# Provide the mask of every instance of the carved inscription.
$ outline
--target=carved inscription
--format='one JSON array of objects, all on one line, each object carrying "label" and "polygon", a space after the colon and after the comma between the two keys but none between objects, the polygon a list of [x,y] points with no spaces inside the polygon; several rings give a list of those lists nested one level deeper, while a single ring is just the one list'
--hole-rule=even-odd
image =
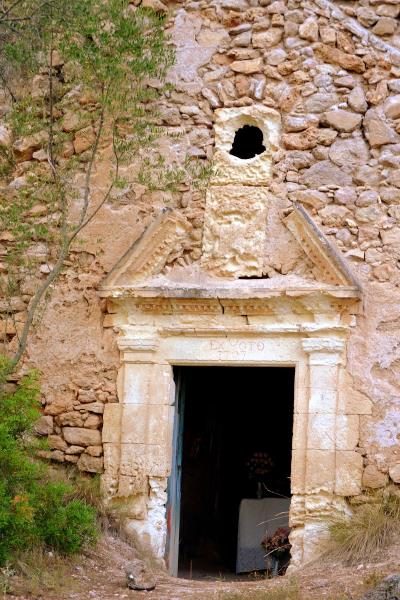
[{"label": "carved inscription", "polygon": [[261,353],[264,349],[265,345],[264,342],[257,340],[248,340],[229,338],[222,339],[213,339],[209,340],[209,349],[213,352],[217,352],[219,361],[229,358],[233,358],[244,359],[248,353]]}]

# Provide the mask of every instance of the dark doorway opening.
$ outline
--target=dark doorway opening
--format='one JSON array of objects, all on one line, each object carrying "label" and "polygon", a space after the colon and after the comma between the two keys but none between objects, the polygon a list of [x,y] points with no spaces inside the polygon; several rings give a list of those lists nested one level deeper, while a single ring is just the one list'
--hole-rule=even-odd
[{"label": "dark doorway opening", "polygon": [[260,128],[250,125],[245,125],[236,131],[230,154],[242,159],[249,159],[263,153],[266,149],[263,143],[263,134]]},{"label": "dark doorway opening", "polygon": [[[179,553],[179,576],[198,578],[222,574],[235,576],[238,544],[239,508],[246,499],[290,497],[290,479],[294,390],[294,368],[200,367],[179,367],[174,370],[181,390],[181,428],[181,463]],[[263,533],[266,529],[260,529],[260,546]]]}]

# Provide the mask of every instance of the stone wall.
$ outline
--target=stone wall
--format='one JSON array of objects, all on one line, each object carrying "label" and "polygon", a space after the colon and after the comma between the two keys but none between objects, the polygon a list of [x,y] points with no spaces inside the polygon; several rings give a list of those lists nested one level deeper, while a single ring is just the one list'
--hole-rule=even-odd
[{"label": "stone wall", "polygon": [[[250,106],[255,102],[280,112],[282,123],[279,148],[273,155],[273,182],[268,188],[282,212],[295,200],[303,205],[353,268],[363,285],[364,310],[350,339],[347,366],[356,390],[373,402],[373,414],[361,417],[359,449],[364,459],[364,485],[375,489],[390,481],[400,482],[399,430],[400,360],[398,337],[400,330],[400,225],[400,27],[399,20],[400,6],[396,0],[329,1],[325,0],[199,0],[172,4],[171,32],[178,52],[170,78],[176,87],[164,97],[162,123],[168,132],[183,132],[183,139],[168,146],[173,155],[189,154],[206,161],[214,156],[214,109]],[[39,425],[41,433],[50,435],[51,459],[76,463],[82,470],[101,471],[101,417],[104,403],[117,401],[115,377],[119,359],[115,344],[116,332],[102,326],[110,324],[96,290],[104,276],[164,204],[179,209],[191,225],[186,240],[171,253],[170,264],[187,265],[201,258],[204,204],[203,193],[183,187],[178,194],[148,193],[133,182],[105,207],[73,252],[67,269],[52,296],[40,326],[31,339],[26,361],[43,372],[43,417]],[[90,99],[77,89],[61,105],[66,130],[72,135],[65,153],[85,154],[85,138],[91,135],[91,125],[75,116],[90,108]],[[24,185],[28,173],[42,164],[43,139],[14,141],[14,149],[19,161],[9,189]],[[268,253],[265,257],[263,271],[271,278],[292,272],[294,263]],[[51,250],[33,244],[32,251],[40,260],[38,279],[47,273],[52,260]],[[27,280],[23,297],[13,300],[17,323],[22,321],[32,290]],[[107,147],[97,169],[97,188],[104,186],[107,168]],[[5,231],[0,238],[3,255],[12,241]],[[0,128],[0,145],[11,144],[6,128]],[[11,340],[16,331],[4,321],[4,334]],[[35,93],[42,94],[40,75],[33,82]],[[163,3],[153,0],[162,11]]]}]

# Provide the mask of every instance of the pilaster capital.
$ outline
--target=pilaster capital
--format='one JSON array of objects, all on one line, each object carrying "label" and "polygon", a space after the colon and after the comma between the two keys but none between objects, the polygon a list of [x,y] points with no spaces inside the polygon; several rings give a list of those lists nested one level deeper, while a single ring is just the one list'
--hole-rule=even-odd
[{"label": "pilaster capital", "polygon": [[337,338],[304,338],[302,341],[302,346],[304,351],[309,354],[309,365],[325,365],[327,366],[338,365],[342,363],[342,356],[346,346],[345,340]]},{"label": "pilaster capital", "polygon": [[310,354],[318,352],[329,353],[335,353],[339,354],[343,352],[346,345],[345,340],[336,338],[303,338],[302,341],[302,346],[304,351]]},{"label": "pilaster capital", "polygon": [[117,345],[122,354],[140,352],[149,352],[153,353],[158,351],[159,345],[159,338],[157,329],[153,327],[132,327],[124,330],[124,334],[117,339]]}]

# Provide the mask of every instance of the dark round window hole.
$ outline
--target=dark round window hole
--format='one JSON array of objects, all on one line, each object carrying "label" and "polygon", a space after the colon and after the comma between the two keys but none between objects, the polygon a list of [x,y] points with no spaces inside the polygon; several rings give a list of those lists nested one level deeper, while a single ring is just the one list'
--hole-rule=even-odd
[{"label": "dark round window hole", "polygon": [[245,125],[236,131],[230,154],[241,159],[249,159],[263,153],[266,149],[263,143],[263,134],[260,128],[250,125]]}]

